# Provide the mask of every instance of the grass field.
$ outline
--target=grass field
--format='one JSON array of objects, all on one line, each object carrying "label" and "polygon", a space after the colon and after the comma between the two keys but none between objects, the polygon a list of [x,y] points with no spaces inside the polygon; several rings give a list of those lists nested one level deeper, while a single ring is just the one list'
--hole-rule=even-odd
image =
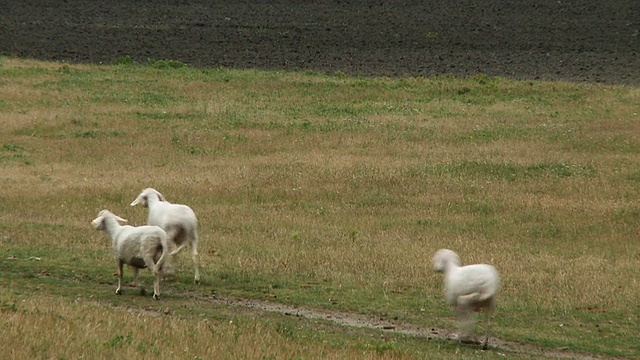
[{"label": "grass field", "polygon": [[[173,358],[233,359],[394,358],[537,358],[541,355],[493,348],[487,351],[445,340],[433,340],[213,304],[205,298],[214,293],[338,311],[350,311],[414,325],[456,330],[455,318],[443,299],[442,277],[431,269],[431,255],[441,247],[455,249],[465,263],[492,263],[503,275],[492,334],[499,339],[548,350],[551,355],[640,358],[640,246],[640,89],[631,87],[511,80],[479,76],[468,79],[440,78],[356,78],[315,74],[189,68],[161,60],[144,66],[126,65],[90,66],[1,58],[0,63],[0,325],[0,352],[12,358]],[[177,275],[162,283],[159,303],[129,287],[116,297],[115,266],[108,238],[88,224],[105,207],[136,226],[146,222],[146,209],[128,206],[144,187],[155,187],[171,202],[189,204],[199,216],[203,284],[195,285],[188,251],[176,257]],[[140,276],[150,290],[152,276],[145,270]]]}]

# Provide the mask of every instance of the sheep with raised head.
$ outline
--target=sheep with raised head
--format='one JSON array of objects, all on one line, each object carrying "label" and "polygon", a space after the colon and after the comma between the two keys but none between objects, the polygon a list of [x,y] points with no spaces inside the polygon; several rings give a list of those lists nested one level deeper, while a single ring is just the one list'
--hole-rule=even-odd
[{"label": "sheep with raised head", "polygon": [[186,205],[169,203],[160,192],[151,188],[145,188],[130,205],[134,206],[138,204],[148,208],[148,225],[155,225],[161,227],[167,234],[168,240],[176,245],[177,249],[170,253],[172,256],[177,254],[187,245],[191,245],[192,257],[195,274],[194,279],[196,283],[200,282],[199,262],[198,251],[198,242],[197,219],[193,210]]},{"label": "sheep with raised head", "polygon": [[168,254],[168,243],[167,236],[164,230],[157,226],[143,226],[135,227],[127,225],[120,225],[120,222],[126,222],[128,221],[114,214],[107,210],[101,210],[98,215],[91,223],[96,230],[104,230],[112,240],[112,244],[118,269],[118,286],[116,290],[116,294],[122,294],[123,265],[126,264],[132,267],[134,274],[134,281],[137,277],[139,269],[144,268],[149,268],[152,272],[154,276],[154,290],[153,299],[159,300],[160,291],[159,286],[160,279],[162,275],[162,269]]},{"label": "sheep with raised head", "polygon": [[439,249],[433,257],[433,266],[435,270],[444,274],[444,282],[447,302],[455,308],[461,332],[459,338],[461,342],[471,341],[471,333],[473,326],[472,312],[484,311],[486,316],[486,330],[483,348],[487,349],[491,321],[491,317],[495,309],[496,296],[500,283],[500,277],[497,271],[493,266],[486,264],[478,264],[462,266],[459,256],[450,249]]}]

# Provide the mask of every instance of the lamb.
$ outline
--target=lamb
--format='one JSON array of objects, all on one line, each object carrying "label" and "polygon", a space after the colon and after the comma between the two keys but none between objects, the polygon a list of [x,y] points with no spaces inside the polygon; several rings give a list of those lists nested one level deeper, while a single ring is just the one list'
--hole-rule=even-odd
[{"label": "lamb", "polygon": [[193,210],[189,206],[178,204],[173,204],[166,201],[163,195],[154,189],[146,187],[130,205],[134,206],[138,204],[148,208],[148,225],[155,225],[160,227],[166,231],[168,240],[178,246],[177,249],[170,253],[172,256],[178,254],[189,243],[192,251],[192,259],[194,264],[195,274],[194,279],[196,283],[200,283],[198,248],[197,218]]},{"label": "lamb", "polygon": [[122,289],[123,265],[126,264],[132,266],[134,273],[134,281],[137,277],[139,269],[144,268],[149,268],[155,276],[154,283],[154,290],[153,299],[158,301],[160,296],[159,284],[162,273],[162,269],[168,254],[168,243],[167,236],[164,230],[157,226],[143,226],[135,227],[127,225],[122,226],[118,223],[128,221],[114,214],[107,210],[101,210],[98,215],[91,223],[96,230],[102,230],[106,232],[112,240],[113,247],[118,268],[118,286],[115,294],[122,295]]},{"label": "lamb", "polygon": [[472,312],[484,311],[486,315],[486,330],[483,349],[488,348],[488,342],[491,317],[495,309],[495,299],[500,283],[500,277],[496,269],[492,265],[480,264],[461,266],[461,260],[456,253],[448,249],[439,249],[433,257],[433,263],[434,271],[443,272],[447,303],[456,309],[457,316],[462,334],[459,338],[461,342],[475,342],[470,337],[473,325]]}]

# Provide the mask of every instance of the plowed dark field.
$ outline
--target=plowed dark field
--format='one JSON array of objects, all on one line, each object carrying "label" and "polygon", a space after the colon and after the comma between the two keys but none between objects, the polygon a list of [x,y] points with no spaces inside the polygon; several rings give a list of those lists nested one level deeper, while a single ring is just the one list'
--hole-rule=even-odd
[{"label": "plowed dark field", "polygon": [[196,67],[216,67],[307,70],[333,73],[338,71],[355,75],[400,75],[429,76],[439,74],[462,76],[481,74],[527,79],[563,80],[640,85],[640,1],[636,0],[449,0],[433,1],[389,0],[385,1],[339,0],[242,0],[238,1],[174,0],[123,0],[105,1],[83,0],[45,1],[25,0],[15,1],[1,0],[0,5],[0,54],[13,56],[74,62],[112,63],[121,56],[130,56],[134,62],[144,62],[148,59],[177,60]]}]

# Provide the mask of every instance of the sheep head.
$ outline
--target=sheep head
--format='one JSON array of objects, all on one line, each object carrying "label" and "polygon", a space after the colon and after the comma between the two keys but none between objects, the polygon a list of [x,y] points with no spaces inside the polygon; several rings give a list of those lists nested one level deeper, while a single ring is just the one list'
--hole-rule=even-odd
[{"label": "sheep head", "polygon": [[450,265],[461,266],[461,262],[459,257],[456,253],[451,250],[447,249],[440,249],[434,254],[433,259],[433,270],[440,272],[445,272]]},{"label": "sheep head", "polygon": [[92,226],[97,230],[104,230],[105,228],[105,218],[110,216],[121,222],[127,222],[127,220],[120,217],[114,214],[107,210],[103,210],[99,212],[98,217],[91,221]]},{"label": "sheep head", "polygon": [[145,188],[138,196],[130,205],[133,206],[137,206],[135,205],[140,204],[144,207],[148,207],[149,199],[153,197],[157,198],[160,201],[166,201],[163,195],[156,190],[152,188]]}]

